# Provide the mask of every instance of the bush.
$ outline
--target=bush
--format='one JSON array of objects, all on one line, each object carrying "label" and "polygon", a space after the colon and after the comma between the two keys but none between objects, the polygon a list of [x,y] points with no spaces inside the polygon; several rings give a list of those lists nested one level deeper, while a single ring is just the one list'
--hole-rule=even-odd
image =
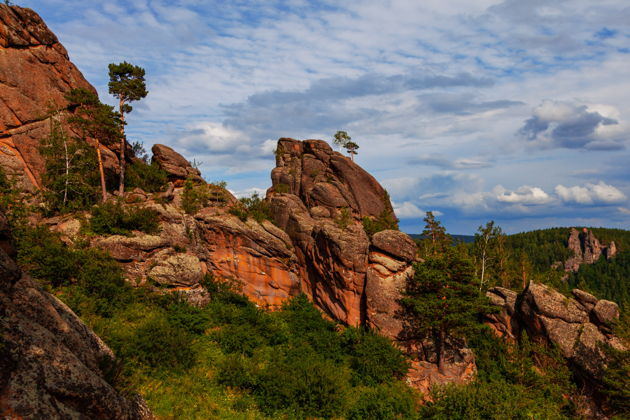
[{"label": "bush", "polygon": [[343,207],[345,208],[342,208],[337,216],[334,220],[338,227],[342,229],[345,229],[351,224],[352,220],[352,216],[350,211],[347,207]]},{"label": "bush", "polygon": [[191,367],[195,361],[195,353],[192,348],[193,341],[192,336],[183,329],[175,326],[163,318],[155,318],[148,321],[137,329],[127,345],[127,353],[139,361],[145,363],[154,368],[173,369],[186,369]]},{"label": "bush", "polygon": [[397,379],[403,378],[407,372],[409,367],[407,358],[400,350],[393,346],[390,340],[373,332],[370,332],[355,328],[347,328],[344,333],[347,351],[351,356],[350,361],[350,365],[353,371],[353,381],[355,385],[360,384],[369,386],[373,386],[385,383],[390,383]]},{"label": "bush", "polygon": [[153,193],[161,191],[164,189],[168,182],[168,174],[160,168],[158,164],[154,162],[149,164],[139,159],[135,159],[132,164],[128,165],[125,174],[126,189],[131,190],[135,188],[139,188],[146,192]]},{"label": "bush", "polygon": [[228,354],[218,367],[217,378],[218,383],[227,386],[243,389],[251,389],[255,387],[257,377],[256,366],[252,363],[251,359],[245,357],[239,354]]},{"label": "bush", "polygon": [[383,212],[377,218],[373,218],[368,216],[362,217],[362,223],[365,231],[369,237],[372,237],[374,234],[384,230],[398,230],[398,220],[392,212],[388,212],[387,210],[383,210]]},{"label": "bush", "polygon": [[149,234],[154,234],[159,232],[159,214],[156,210],[144,207],[125,207],[121,203],[110,201],[99,205],[92,208],[90,223],[90,228],[94,233],[102,235],[109,235],[113,234],[124,235],[129,235],[133,229]]},{"label": "bush", "polygon": [[376,387],[360,388],[359,396],[352,406],[348,413],[347,418],[351,420],[371,420],[394,419],[406,419],[415,417],[416,410],[415,397],[413,391],[407,386],[400,382],[396,382],[392,384],[384,384]]},{"label": "bush", "polygon": [[349,383],[350,375],[348,369],[323,359],[321,355],[303,347],[296,347],[283,352],[277,352],[259,376],[254,392],[260,408],[269,415],[279,411],[286,412],[302,418],[307,417],[327,417],[342,416],[348,405]]},{"label": "bush", "polygon": [[195,214],[202,208],[207,206],[210,200],[210,193],[207,185],[196,185],[190,178],[184,182],[184,189],[182,195],[182,209],[188,214]]},{"label": "bush", "polygon": [[260,223],[264,220],[271,220],[271,210],[268,202],[262,198],[255,192],[251,197],[245,197],[240,199],[241,207],[234,207],[229,210],[230,213],[238,217],[241,221],[245,222],[250,217]]}]

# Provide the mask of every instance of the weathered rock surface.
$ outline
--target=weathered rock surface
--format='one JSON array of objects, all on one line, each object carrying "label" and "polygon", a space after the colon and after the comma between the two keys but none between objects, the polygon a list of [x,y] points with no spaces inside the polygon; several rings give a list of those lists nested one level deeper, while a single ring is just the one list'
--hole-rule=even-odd
[{"label": "weathered rock surface", "polygon": [[616,303],[605,300],[598,300],[593,296],[576,288],[572,293],[576,299],[567,297],[545,285],[531,282],[519,297],[515,292],[496,287],[489,290],[487,294],[492,303],[502,308],[501,314],[488,316],[488,323],[498,333],[512,338],[519,337],[522,331],[526,331],[531,338],[556,345],[564,356],[569,360],[579,375],[590,381],[600,381],[606,362],[606,357],[601,348],[602,343],[618,349],[624,348],[620,340],[611,333],[610,325],[619,318],[619,310]]},{"label": "weathered rock surface", "polygon": [[584,227],[581,232],[572,227],[568,241],[568,248],[574,255],[564,262],[564,270],[567,272],[577,272],[581,264],[592,264],[598,261],[603,254],[608,259],[615,257],[617,251],[616,246],[613,240],[608,246],[602,245],[598,239],[594,235],[592,231]]},{"label": "weathered rock surface", "polygon": [[155,144],[152,148],[153,157],[152,160],[158,164],[160,168],[167,172],[170,180],[177,183],[189,179],[199,182],[203,182],[200,171],[192,166],[185,158],[170,147],[160,144]]},{"label": "weathered rock surface", "polygon": [[[39,16],[30,9],[0,4],[0,105],[0,165],[7,174],[15,178],[19,187],[25,190],[33,190],[38,188],[44,167],[44,162],[38,150],[41,140],[49,135],[50,125],[47,115],[51,107],[64,112],[68,104],[63,96],[73,88],[84,88],[95,91],[74,64],[71,63],[65,49]],[[118,162],[115,153],[103,146],[102,153],[106,167],[115,167]]]},{"label": "weathered rock surface", "polygon": [[115,360],[112,351],[64,304],[53,296],[45,292],[32,280],[21,272],[10,255],[14,253],[9,241],[4,216],[0,215],[0,337],[0,415],[4,418],[57,419],[82,418],[105,419],[133,419],[152,418],[141,397],[132,402],[119,395],[106,381],[104,370]]},{"label": "weathered rock surface", "polygon": [[272,187],[267,191],[275,223],[287,233],[295,245],[300,263],[306,270],[302,288],[316,304],[334,318],[351,325],[369,325],[394,338],[400,331],[400,323],[395,318],[400,293],[408,276],[412,274],[411,263],[415,257],[416,250],[415,243],[405,234],[393,231],[377,233],[370,241],[359,220],[364,217],[376,218],[394,214],[386,192],[374,178],[348,158],[334,151],[326,142],[319,140],[296,140],[283,138],[278,141],[276,157],[276,168],[272,170]]}]

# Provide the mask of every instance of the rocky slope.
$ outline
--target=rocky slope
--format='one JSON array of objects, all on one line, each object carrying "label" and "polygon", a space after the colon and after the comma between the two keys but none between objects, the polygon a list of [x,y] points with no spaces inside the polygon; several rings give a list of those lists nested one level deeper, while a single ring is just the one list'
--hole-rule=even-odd
[{"label": "rocky slope", "polygon": [[492,303],[501,308],[501,313],[488,316],[488,324],[500,335],[514,341],[524,330],[531,338],[557,346],[563,355],[571,364],[578,375],[585,383],[596,384],[601,380],[606,364],[606,357],[601,347],[604,343],[618,350],[624,350],[625,346],[620,339],[613,334],[612,326],[619,317],[619,309],[616,303],[606,300],[599,300],[590,294],[578,289],[572,290],[573,298],[569,298],[545,285],[532,282],[520,295],[513,291],[499,287],[492,288],[486,293]]},{"label": "rocky slope", "polygon": [[[70,61],[66,50],[38,15],[30,9],[7,5],[3,3],[0,6],[0,167],[9,175],[13,176],[21,188],[32,191],[39,187],[44,164],[38,150],[41,140],[50,133],[50,125],[49,116],[52,109],[63,115],[68,105],[63,95],[75,88],[84,88],[95,91],[74,64]],[[118,160],[115,153],[105,147],[101,147],[105,166],[110,169],[116,168]]]},{"label": "rocky slope", "polygon": [[104,419],[148,419],[153,417],[140,396],[133,401],[128,401],[117,393],[107,382],[105,378],[108,367],[114,366],[114,354],[65,304],[46,292],[18,268],[13,258],[15,254],[11,241],[6,218],[0,212],[0,417],[10,419],[60,419],[81,418]]}]

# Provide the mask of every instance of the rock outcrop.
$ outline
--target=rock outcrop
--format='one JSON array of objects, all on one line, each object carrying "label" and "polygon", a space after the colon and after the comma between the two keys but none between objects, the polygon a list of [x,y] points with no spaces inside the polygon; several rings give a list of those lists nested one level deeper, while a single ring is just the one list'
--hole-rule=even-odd
[{"label": "rock outcrop", "polygon": [[5,217],[0,213],[0,417],[5,418],[53,419],[72,418],[114,419],[147,419],[153,417],[140,396],[133,401],[129,401],[119,395],[105,379],[107,366],[112,366],[114,354],[65,304],[46,292],[18,268],[11,256],[15,254],[10,240]]},{"label": "rock outcrop", "polygon": [[152,161],[157,163],[159,167],[165,171],[168,175],[169,179],[179,186],[187,179],[191,179],[196,182],[203,182],[200,171],[192,166],[184,157],[169,147],[161,144],[155,144],[152,148],[153,158],[152,156]]},{"label": "rock outcrop", "polygon": [[[83,88],[95,91],[74,64],[70,62],[67,52],[39,16],[30,9],[0,4],[0,87],[0,161],[0,167],[10,176],[14,178],[21,189],[31,191],[39,188],[44,167],[44,162],[39,152],[40,140],[48,136],[50,131],[49,113],[53,110],[62,112],[66,110],[68,105],[63,95],[75,88]],[[115,168],[118,162],[115,152],[102,146],[104,165],[108,168]]]},{"label": "rock outcrop", "polygon": [[502,309],[501,313],[488,318],[489,325],[501,335],[514,339],[524,331],[533,339],[552,344],[558,347],[562,354],[571,364],[578,375],[590,383],[600,381],[606,364],[606,357],[600,345],[609,345],[619,350],[626,349],[621,340],[612,333],[612,325],[619,317],[619,307],[613,302],[599,299],[588,293],[575,288],[572,292],[574,298],[567,297],[545,285],[531,282],[527,288],[519,295],[512,291],[498,287],[490,289],[487,294],[491,301]]},{"label": "rock outcrop", "polygon": [[300,263],[306,270],[302,289],[321,308],[333,318],[351,325],[371,325],[394,339],[400,331],[400,324],[394,318],[399,292],[407,277],[411,275],[411,263],[415,258],[415,244],[408,236],[399,232],[380,233],[370,240],[361,223],[362,217],[375,219],[393,215],[392,207],[386,192],[375,179],[347,157],[333,151],[329,144],[321,140],[296,140],[283,138],[278,141],[276,152],[276,167],[272,171],[272,185],[267,194],[275,224],[287,232],[296,248],[296,253]]},{"label": "rock outcrop", "polygon": [[593,264],[599,260],[602,255],[609,260],[616,255],[617,249],[614,240],[607,246],[602,245],[590,229],[583,228],[581,232],[574,228],[571,228],[570,235],[568,241],[568,249],[574,254],[563,264],[565,272],[577,272],[581,264]]}]

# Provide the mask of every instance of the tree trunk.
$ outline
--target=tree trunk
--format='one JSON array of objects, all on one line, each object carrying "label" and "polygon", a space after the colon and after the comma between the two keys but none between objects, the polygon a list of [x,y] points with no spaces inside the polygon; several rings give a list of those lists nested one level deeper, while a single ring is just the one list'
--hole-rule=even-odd
[{"label": "tree trunk", "polygon": [[121,135],[120,152],[119,156],[120,160],[120,171],[119,194],[121,197],[124,195],[125,185],[125,168],[126,164],[125,160],[126,138],[125,140],[124,121],[125,123],[124,116],[123,107],[125,102],[123,97],[121,96],[119,103],[120,116],[121,120]]},{"label": "tree trunk", "polygon": [[70,165],[68,153],[67,142],[65,137],[64,135],[63,139],[65,158],[65,173],[64,194],[63,202],[64,206],[67,202],[67,198],[69,183],[69,175]]},{"label": "tree trunk", "polygon": [[437,338],[437,358],[438,372],[443,375],[445,375],[445,362],[444,358],[445,354],[445,343],[446,335],[444,330],[440,328]]},{"label": "tree trunk", "polygon": [[100,143],[97,139],[96,142],[96,150],[99,169],[100,178],[102,194],[102,201],[105,202],[107,198],[107,194],[106,187],[105,178],[102,160],[100,148]]}]

